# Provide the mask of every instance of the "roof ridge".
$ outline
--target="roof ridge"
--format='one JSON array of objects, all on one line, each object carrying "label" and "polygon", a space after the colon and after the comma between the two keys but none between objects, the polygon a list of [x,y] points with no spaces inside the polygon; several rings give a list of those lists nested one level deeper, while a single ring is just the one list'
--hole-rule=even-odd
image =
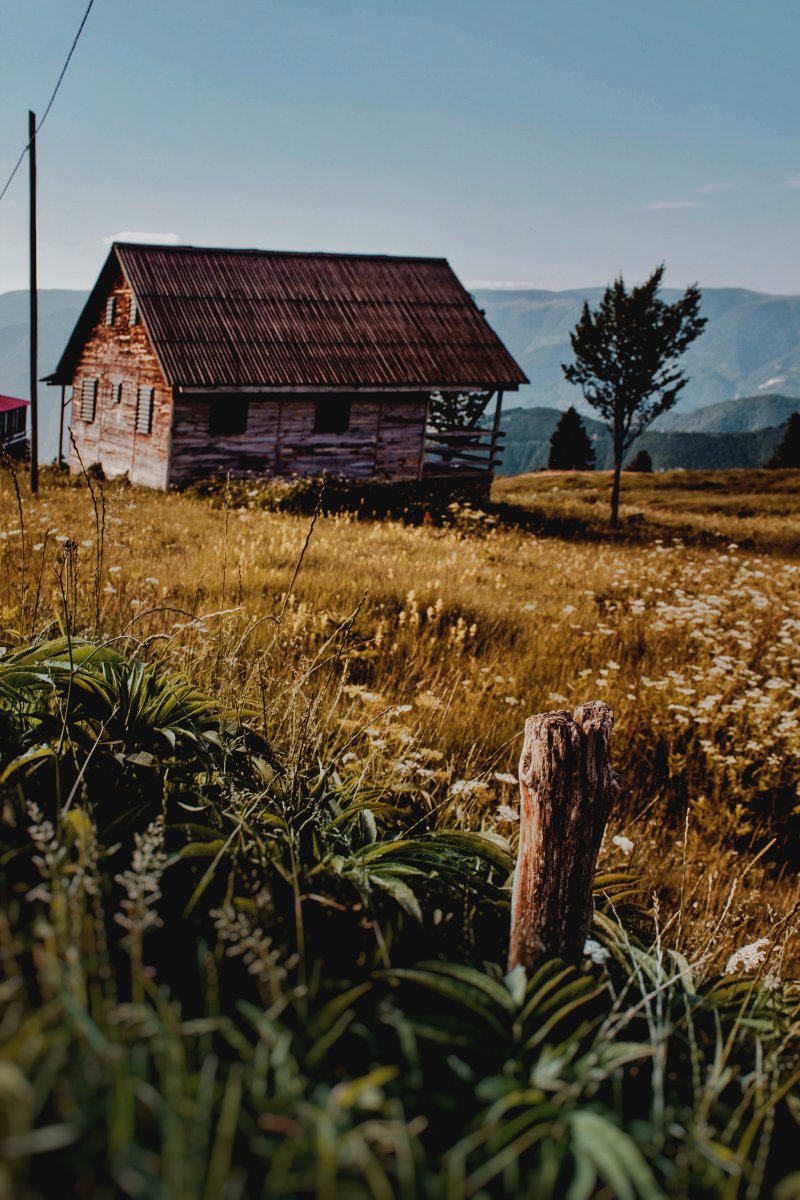
[{"label": "roof ridge", "polygon": [[420,262],[446,264],[452,270],[447,257],[416,255],[392,255],[363,252],[350,252],[275,250],[256,248],[197,246],[189,244],[172,244],[114,241],[111,248],[130,250],[156,250],[168,253],[185,252],[270,257],[296,257],[335,259],[350,259],[362,261],[399,262]]}]

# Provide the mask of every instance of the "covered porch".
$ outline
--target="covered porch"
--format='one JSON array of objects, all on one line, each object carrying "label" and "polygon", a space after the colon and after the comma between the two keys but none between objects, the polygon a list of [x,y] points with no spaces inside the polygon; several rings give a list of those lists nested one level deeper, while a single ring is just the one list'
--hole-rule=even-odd
[{"label": "covered porch", "polygon": [[421,474],[423,480],[451,480],[455,482],[487,487],[491,485],[495,470],[500,460],[505,431],[500,429],[503,393],[498,391],[490,427],[480,426],[471,429],[443,430],[429,424],[425,433],[425,443]]}]

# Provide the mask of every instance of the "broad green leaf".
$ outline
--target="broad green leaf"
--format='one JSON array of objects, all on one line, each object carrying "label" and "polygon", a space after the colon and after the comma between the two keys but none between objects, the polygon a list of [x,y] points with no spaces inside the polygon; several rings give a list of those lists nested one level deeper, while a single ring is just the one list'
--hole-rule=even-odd
[{"label": "broad green leaf", "polygon": [[585,1155],[597,1173],[609,1187],[616,1200],[663,1200],[664,1195],[643,1155],[631,1137],[605,1116],[590,1109],[573,1111],[567,1119],[572,1134],[575,1156]]}]

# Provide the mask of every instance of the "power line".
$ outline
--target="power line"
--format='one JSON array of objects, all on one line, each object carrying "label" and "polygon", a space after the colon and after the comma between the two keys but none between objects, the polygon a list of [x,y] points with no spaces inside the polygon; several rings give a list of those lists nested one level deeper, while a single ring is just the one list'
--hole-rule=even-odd
[{"label": "power line", "polygon": [[[35,133],[39,132],[43,126],[52,107],[91,10],[95,0],[90,0],[61,71],[52,94],[41,119],[36,127]],[[11,183],[30,148],[32,137],[23,149],[5,185],[0,193],[0,202],[3,199]]]}]

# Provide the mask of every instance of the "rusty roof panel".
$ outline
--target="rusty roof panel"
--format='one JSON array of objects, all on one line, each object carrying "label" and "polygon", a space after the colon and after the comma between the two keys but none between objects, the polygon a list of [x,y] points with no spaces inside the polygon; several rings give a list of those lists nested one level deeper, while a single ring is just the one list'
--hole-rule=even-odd
[{"label": "rusty roof panel", "polygon": [[[118,243],[112,249],[138,301],[140,313],[169,383],[181,387],[436,387],[513,388],[528,381],[444,259],[223,250]],[[71,342],[52,381],[62,382],[70,374]],[[80,321],[72,340],[80,342]]]}]

